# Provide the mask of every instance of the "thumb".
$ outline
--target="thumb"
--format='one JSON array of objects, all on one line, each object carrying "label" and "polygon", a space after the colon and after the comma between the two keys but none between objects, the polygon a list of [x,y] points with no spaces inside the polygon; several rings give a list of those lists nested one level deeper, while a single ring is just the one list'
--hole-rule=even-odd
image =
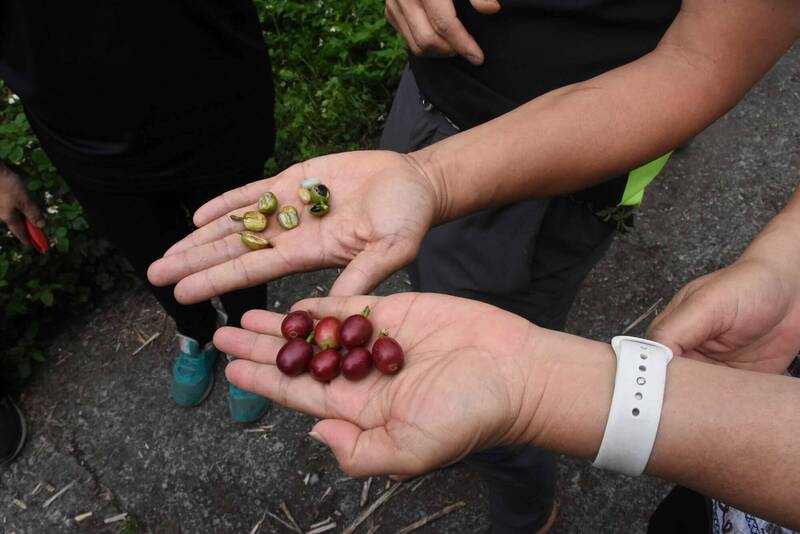
[{"label": "thumb", "polygon": [[40,209],[36,203],[26,194],[22,198],[19,209],[29,221],[39,228],[44,228],[45,222]]},{"label": "thumb", "polygon": [[474,9],[480,13],[485,15],[489,15],[494,14],[500,11],[501,7],[498,0],[470,0],[471,3]]},{"label": "thumb", "polygon": [[683,299],[678,294],[662,313],[657,316],[651,324],[646,334],[648,338],[668,346],[673,352],[675,356],[680,356],[700,346],[705,342],[715,339],[723,330],[722,323],[714,305],[705,299],[688,297]]},{"label": "thumb", "polygon": [[409,263],[414,256],[414,252],[406,253],[398,243],[386,250],[365,250],[359,253],[346,267],[334,283],[330,291],[329,296],[351,296],[367,294],[389,276]]},{"label": "thumb", "polygon": [[409,474],[409,469],[411,465],[407,452],[398,448],[384,426],[364,430],[346,420],[326,419],[316,424],[309,435],[328,446],[336,458],[342,470],[349,475],[355,477],[392,474]]}]

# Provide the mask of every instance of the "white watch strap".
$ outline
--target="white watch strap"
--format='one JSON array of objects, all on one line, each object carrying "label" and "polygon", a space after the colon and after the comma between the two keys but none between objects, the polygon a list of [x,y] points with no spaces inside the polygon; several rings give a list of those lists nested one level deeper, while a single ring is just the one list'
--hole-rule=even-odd
[{"label": "white watch strap", "polygon": [[612,339],[612,346],[616,354],[617,366],[613,395],[608,419],[600,448],[593,466],[634,476],[642,474],[648,463],[656,437],[662,410],[667,367],[672,358],[672,351],[664,345],[644,339],[619,335]]}]

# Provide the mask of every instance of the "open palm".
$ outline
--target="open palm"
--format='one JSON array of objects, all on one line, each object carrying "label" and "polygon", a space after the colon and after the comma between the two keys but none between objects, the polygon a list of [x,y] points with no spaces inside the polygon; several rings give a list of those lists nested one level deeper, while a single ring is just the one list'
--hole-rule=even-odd
[{"label": "open palm", "polygon": [[[347,266],[331,290],[332,295],[349,295],[366,293],[395,271],[407,264],[415,257],[424,234],[433,223],[437,206],[436,192],[430,180],[410,156],[384,151],[368,151],[337,154],[313,159],[293,166],[275,177],[258,181],[228,192],[208,202],[195,213],[194,220],[199,229],[171,247],[162,258],[151,265],[147,276],[154,285],[161,286],[177,283],[174,296],[182,303],[196,303],[233,290],[256,285],[296,272],[309,271],[332,266]],[[272,248],[252,251],[242,243],[237,233],[243,229],[241,224],[231,220],[230,216],[254,209],[258,197],[270,190],[278,197],[280,205],[294,205],[300,212],[301,224],[296,228],[288,231],[281,228],[273,218],[262,235],[270,240]],[[312,217],[303,207],[297,195],[303,178],[319,177],[331,190],[331,212],[323,218]]]},{"label": "open palm", "polygon": [[532,368],[535,327],[523,319],[488,305],[444,295],[406,293],[385,297],[365,297],[312,299],[296,303],[295,309],[308,309],[315,318],[332,315],[343,319],[369,305],[375,330],[385,328],[403,346],[406,356],[404,368],[394,376],[383,375],[376,370],[358,383],[340,377],[324,385],[307,374],[291,378],[284,375],[274,365],[276,354],[285,341],[280,336],[281,315],[265,311],[251,311],[241,320],[245,329],[225,327],[217,332],[214,343],[223,351],[240,358],[227,366],[227,378],[238,387],[261,394],[289,407],[322,418],[313,431],[332,449],[344,471],[354,476],[378,474],[415,475],[458,460],[474,450],[519,440],[532,418],[536,403],[522,402],[526,388],[535,384]]}]

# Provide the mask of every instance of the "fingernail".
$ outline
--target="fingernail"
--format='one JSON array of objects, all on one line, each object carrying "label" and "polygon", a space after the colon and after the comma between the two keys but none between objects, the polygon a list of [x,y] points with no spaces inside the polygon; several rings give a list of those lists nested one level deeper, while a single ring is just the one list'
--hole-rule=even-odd
[{"label": "fingernail", "polygon": [[38,220],[35,224],[38,228],[42,229],[45,227],[45,223],[44,220]]},{"label": "fingernail", "polygon": [[314,431],[308,433],[309,436],[313,439],[326,446],[328,446],[320,434]]}]

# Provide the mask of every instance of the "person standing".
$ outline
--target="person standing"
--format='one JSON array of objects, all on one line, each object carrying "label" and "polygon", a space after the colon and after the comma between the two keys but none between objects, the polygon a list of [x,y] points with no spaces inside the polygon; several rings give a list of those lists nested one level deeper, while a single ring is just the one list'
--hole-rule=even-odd
[{"label": "person standing", "polygon": [[[19,96],[34,133],[83,208],[90,224],[126,257],[143,280],[148,266],[172,243],[190,232],[187,214],[218,194],[259,177],[275,143],[274,94],[270,61],[255,8],[250,0],[151,2],[93,0],[65,5],[37,0],[0,0],[0,78]],[[206,398],[213,384],[213,367],[219,353],[210,340],[219,323],[237,324],[245,310],[265,307],[267,290],[264,285],[220,297],[225,313],[219,316],[209,301],[184,307],[176,301],[170,288],[149,288],[176,324],[180,349],[173,368],[171,395],[178,404],[192,407]],[[0,167],[0,216],[22,240],[26,240],[22,225],[24,216],[42,225],[38,212],[26,192],[22,179],[10,168]],[[235,421],[254,421],[266,411],[267,400],[229,385],[229,408]]]},{"label": "person standing", "polygon": [[[605,2],[515,1],[458,0],[452,3],[420,0],[386,0],[386,16],[407,41],[411,52],[380,142],[380,148],[403,153],[414,152],[500,116],[552,90],[586,80],[637,59],[654,50],[681,8],[679,0]],[[666,162],[667,156],[639,171],[606,176],[601,184],[569,195],[532,199],[505,206],[482,210],[430,229],[409,269],[413,290],[448,294],[474,299],[501,307],[545,328],[564,330],[569,309],[585,277],[608,249],[618,225],[631,225],[632,210],[641,200],[642,190]],[[552,524],[557,473],[554,454],[532,447],[502,447],[475,453],[465,460],[479,471],[490,488],[490,513],[497,532],[532,532]]]},{"label": "person standing", "polygon": [[[549,328],[561,328],[580,282],[607,248],[617,224],[626,222],[631,207],[641,201],[644,187],[657,175],[669,153],[731,109],[797,38],[800,28],[795,2],[787,0],[766,4],[751,0],[737,0],[724,11],[708,0],[642,2],[503,2],[494,6],[495,15],[478,15],[466,1],[409,0],[387,4],[388,15],[399,4],[403,15],[394,23],[419,50],[419,36],[432,37],[445,59],[431,59],[428,68],[412,65],[401,84],[383,138],[383,147],[396,150],[336,154],[305,161],[268,180],[275,194],[292,194],[304,176],[323,176],[336,197],[336,206],[324,220],[306,222],[291,234],[265,233],[276,248],[253,252],[238,244],[227,215],[249,208],[268,183],[258,181],[211,201],[194,214],[199,229],[149,268],[150,280],[159,285],[175,283],[176,298],[187,303],[294,272],[333,265],[346,266],[330,290],[332,297],[366,293],[393,272],[419,258],[410,268],[416,288],[487,301]],[[479,460],[492,481],[492,520],[497,532],[529,532],[546,528],[552,517],[553,462],[543,452],[522,448]],[[448,38],[470,36],[484,48],[479,55],[441,45]]]}]

